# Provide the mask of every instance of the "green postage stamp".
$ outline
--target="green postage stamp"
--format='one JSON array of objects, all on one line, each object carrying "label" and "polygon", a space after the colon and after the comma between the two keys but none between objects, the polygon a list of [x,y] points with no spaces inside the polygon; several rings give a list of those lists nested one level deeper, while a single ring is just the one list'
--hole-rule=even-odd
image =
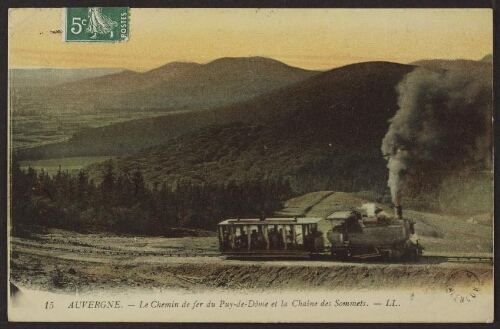
[{"label": "green postage stamp", "polygon": [[129,36],[129,11],[128,7],[90,7],[86,8],[66,8],[64,18],[65,18],[64,25],[63,41],[68,42],[123,42],[128,40]]}]

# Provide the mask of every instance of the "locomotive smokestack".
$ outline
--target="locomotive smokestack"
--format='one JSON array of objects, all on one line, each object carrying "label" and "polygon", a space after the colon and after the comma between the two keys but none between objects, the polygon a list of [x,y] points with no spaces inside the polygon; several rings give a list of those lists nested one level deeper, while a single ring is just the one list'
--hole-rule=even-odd
[{"label": "locomotive smokestack", "polygon": [[399,219],[403,219],[403,217],[402,206],[400,205],[396,207],[397,217]]},{"label": "locomotive smokestack", "polygon": [[402,206],[400,205],[395,205],[394,207],[395,217],[398,219],[403,219],[402,208]]}]

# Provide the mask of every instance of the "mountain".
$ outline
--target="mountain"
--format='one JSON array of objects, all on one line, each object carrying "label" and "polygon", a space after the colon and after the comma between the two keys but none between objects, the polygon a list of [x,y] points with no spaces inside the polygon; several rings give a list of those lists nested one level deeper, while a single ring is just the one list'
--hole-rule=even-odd
[{"label": "mountain", "polygon": [[15,68],[9,70],[11,88],[39,87],[44,86],[46,87],[59,85],[96,77],[122,72],[122,69],[98,68],[79,69],[39,68]]},{"label": "mountain", "polygon": [[[84,99],[76,99],[72,96],[75,90],[61,90],[61,86],[69,84],[77,85],[83,81],[90,80],[100,77],[105,77],[109,75],[127,75],[128,72],[122,69],[99,68],[79,69],[37,68],[31,68],[23,69],[19,68],[9,69],[9,83],[12,114],[16,116],[28,113],[31,115],[58,114],[62,112],[70,111],[74,108],[89,109],[95,107]],[[51,91],[56,91],[53,97]]]},{"label": "mountain", "polygon": [[[132,171],[140,168],[143,172],[145,180],[150,183],[173,182],[186,179],[209,183],[224,182],[280,176],[287,178],[296,193],[326,189],[349,191],[364,189],[385,190],[387,175],[385,163],[380,151],[380,145],[389,125],[388,121],[397,110],[397,96],[395,87],[405,74],[413,70],[412,66],[381,62],[371,62],[351,65],[319,74],[291,87],[263,96],[256,100],[201,113],[204,124],[214,124],[166,141],[161,145],[114,160],[114,166],[119,171]],[[99,181],[103,167],[95,166],[91,169],[92,177]],[[159,129],[157,120],[150,122],[149,138]],[[164,131],[170,131],[172,126],[164,125]],[[132,130],[134,136],[141,136],[138,130]],[[127,127],[134,129],[130,121]]]},{"label": "mountain", "polygon": [[483,60],[479,61],[462,59],[452,60],[430,59],[432,60],[422,60],[411,63],[411,65],[427,67],[428,68],[435,69],[458,70],[472,72],[478,72],[487,73],[493,70],[491,61]]},{"label": "mountain", "polygon": [[177,137],[194,132],[204,127],[216,124],[228,124],[234,122],[240,122],[245,124],[273,126],[281,136],[268,137],[279,141],[285,139],[287,144],[298,143],[313,149],[316,144],[327,145],[333,140],[340,141],[364,143],[368,140],[374,140],[379,144],[387,129],[387,121],[397,110],[395,86],[405,74],[412,70],[412,66],[383,62],[370,62],[350,65],[315,75],[287,88],[272,92],[248,101],[209,110],[169,115],[150,119],[136,120],[78,132],[67,142],[19,151],[20,158],[51,158],[75,156],[113,155],[122,156],[136,152],[148,147],[164,144]]},{"label": "mountain", "polygon": [[[405,192],[413,205],[465,213],[486,212],[492,205],[491,145],[492,87],[489,73],[462,71],[431,72],[404,65],[380,62],[354,64],[320,74],[291,87],[263,96],[259,99],[208,112],[220,119],[216,124],[196,130],[157,146],[114,160],[113,165],[117,171],[132,173],[139,169],[143,173],[145,181],[152,185],[167,182],[174,185],[187,180],[200,184],[228,184],[247,181],[287,181],[294,193],[300,194],[317,190],[356,191],[371,191],[377,200],[387,197],[388,165],[382,154],[381,146],[389,132],[396,134],[412,157],[412,161],[405,164],[406,175]],[[105,167],[99,165],[91,168],[91,175],[99,182]],[[408,120],[408,126],[402,125],[402,121]]]},{"label": "mountain", "polygon": [[64,99],[69,103],[73,100],[84,101],[92,103],[101,108],[113,107],[120,103],[123,98],[130,93],[137,92],[142,93],[149,88],[157,84],[168,81],[199,65],[195,63],[174,62],[144,73],[136,72],[127,70],[114,74],[92,78],[66,84],[43,91],[49,99]]},{"label": "mountain", "polygon": [[[193,63],[176,63],[168,64],[150,71],[143,73],[126,70],[111,70],[102,72],[103,74],[91,76],[84,70],[75,70],[75,79],[56,85],[46,84],[36,79],[30,81],[29,88],[16,88],[13,93],[13,106],[14,113],[27,107],[32,108],[43,109],[41,113],[61,112],[76,112],[76,114],[83,112],[93,112],[97,109],[108,108],[120,103],[120,99],[129,93],[150,87],[158,83],[172,78],[197,65]],[[58,70],[47,69],[45,73],[50,79],[54,79],[53,75],[57,75]],[[80,78],[76,79],[78,72],[82,73]]]},{"label": "mountain", "polygon": [[144,73],[125,71],[114,74],[75,81],[54,87],[41,88],[35,93],[17,96],[18,101],[13,104],[14,110],[21,109],[26,103],[33,107],[43,108],[48,111],[52,109],[70,111],[77,113],[85,112],[90,113],[105,110],[135,111],[150,110],[174,111],[207,109],[247,100],[291,85],[318,73],[288,66],[278,61],[259,57],[243,58],[224,58],[205,64],[174,62]]},{"label": "mountain", "polygon": [[318,73],[288,66],[275,60],[259,57],[251,57],[247,58],[222,58],[204,65],[199,65],[173,78],[162,82],[138,92],[128,94],[123,97],[119,105],[120,108],[161,108],[174,110],[185,109],[193,110],[210,108],[243,101],[293,84]]},{"label": "mountain", "polygon": [[481,60],[481,61],[486,62],[493,62],[493,54],[488,54],[484,56]]}]

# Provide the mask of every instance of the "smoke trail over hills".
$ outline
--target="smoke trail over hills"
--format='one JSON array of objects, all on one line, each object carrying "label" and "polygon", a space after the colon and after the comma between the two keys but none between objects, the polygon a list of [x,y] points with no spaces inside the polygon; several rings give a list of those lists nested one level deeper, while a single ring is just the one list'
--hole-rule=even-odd
[{"label": "smoke trail over hills", "polygon": [[442,179],[449,173],[455,170],[492,170],[492,80],[489,74],[447,70],[434,71],[423,68],[418,68],[405,76],[396,88],[399,95],[398,102],[399,109],[390,121],[390,127],[382,143],[382,151],[388,162],[389,176],[388,185],[391,190],[393,202],[396,206],[401,206],[403,189],[407,178],[416,175]]}]

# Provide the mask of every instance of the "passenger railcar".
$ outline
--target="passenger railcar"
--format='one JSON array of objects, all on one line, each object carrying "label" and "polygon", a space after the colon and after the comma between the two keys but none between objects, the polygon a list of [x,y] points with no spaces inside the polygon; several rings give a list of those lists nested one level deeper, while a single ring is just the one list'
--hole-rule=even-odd
[{"label": "passenger railcar", "polygon": [[[224,255],[247,257],[268,256],[303,256],[326,255],[330,254],[332,259],[340,260],[377,258],[398,259],[417,261],[422,253],[422,248],[415,233],[413,220],[403,218],[399,208],[397,215],[391,218],[386,215],[366,216],[357,211],[335,212],[325,218],[299,217],[254,219],[228,219],[218,224],[219,251]],[[320,231],[320,226],[325,232]]]},{"label": "passenger railcar", "polygon": [[311,217],[299,218],[293,218],[240,219],[228,219],[218,224],[219,249],[223,255],[244,256],[263,256],[267,255],[284,256],[308,256],[312,254],[324,252],[324,242],[323,235],[318,229],[318,224],[324,218],[309,218]]}]

